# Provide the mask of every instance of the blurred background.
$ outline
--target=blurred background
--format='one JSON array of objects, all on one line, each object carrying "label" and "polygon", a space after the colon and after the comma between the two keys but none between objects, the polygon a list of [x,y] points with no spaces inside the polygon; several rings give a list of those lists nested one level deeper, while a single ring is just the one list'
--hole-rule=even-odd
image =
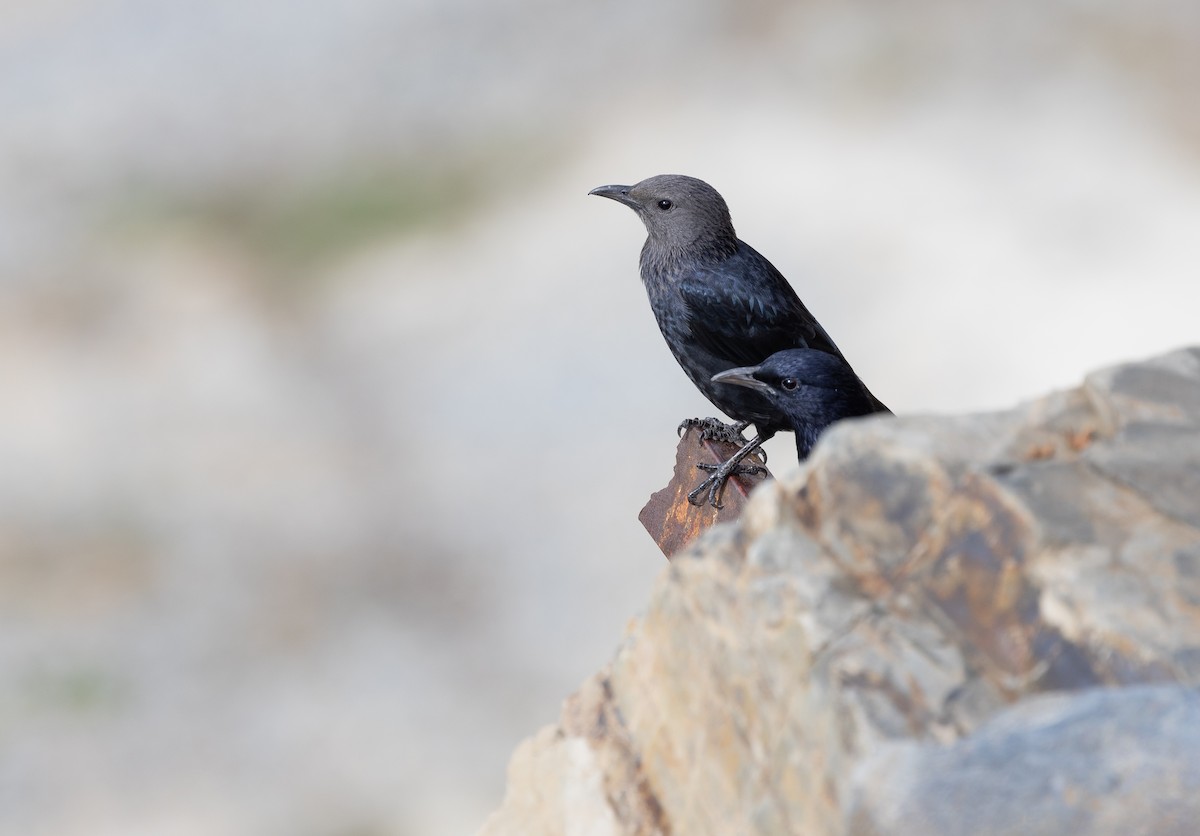
[{"label": "blurred background", "polygon": [[[209,0],[53,0],[4,3],[0,20],[0,832],[7,834],[286,834],[296,836],[471,833],[501,800],[507,757],[519,740],[556,718],[562,698],[609,658],[665,562],[635,518],[644,501],[670,477],[678,420],[711,412],[663,347],[636,274],[643,229],[628,209],[586,195],[591,187],[675,171],[705,178],[726,195],[739,233],[783,270],[874,391],[898,413],[995,410],[1077,382],[1089,369],[1197,342],[1200,250],[1200,6],[1189,0],[910,2],[416,0]],[[795,455],[787,436],[771,446],[777,472]]]}]

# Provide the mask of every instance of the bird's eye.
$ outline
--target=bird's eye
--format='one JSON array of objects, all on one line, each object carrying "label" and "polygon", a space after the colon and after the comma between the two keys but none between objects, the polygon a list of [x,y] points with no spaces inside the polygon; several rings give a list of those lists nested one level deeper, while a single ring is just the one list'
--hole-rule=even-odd
[{"label": "bird's eye", "polygon": [[657,205],[660,210],[666,211],[672,208],[673,202],[667,199],[663,199],[658,201]]},{"label": "bird's eye", "polygon": [[781,388],[787,391],[794,391],[798,386],[798,379],[788,377],[781,380],[780,383]]}]

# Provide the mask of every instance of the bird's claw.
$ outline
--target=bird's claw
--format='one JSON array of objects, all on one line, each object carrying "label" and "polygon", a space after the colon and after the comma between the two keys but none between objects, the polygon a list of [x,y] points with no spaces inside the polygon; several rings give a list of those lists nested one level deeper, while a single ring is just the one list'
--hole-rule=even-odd
[{"label": "bird's claw", "polygon": [[[701,507],[707,503],[719,511],[724,507],[720,500],[724,482],[714,474],[705,480],[687,495],[688,502],[694,506]],[[707,497],[702,496],[707,490]]]},{"label": "bird's claw", "polygon": [[705,418],[689,418],[682,421],[677,428],[677,433],[681,436],[690,430],[695,429],[699,430],[699,441],[711,440],[722,441],[739,445],[745,444],[746,440],[742,434],[750,422],[740,422],[733,424],[727,424],[713,417]]},{"label": "bird's claw", "polygon": [[[730,425],[712,417],[706,418],[689,418],[682,421],[677,428],[677,433],[682,437],[688,430],[699,429],[699,441],[713,440],[743,446],[747,441],[743,435],[744,430],[752,423],[744,420]],[[767,465],[767,453],[760,445],[748,455],[754,456],[763,465]]]},{"label": "bird's claw", "polygon": [[[756,465],[752,465],[736,464],[726,475],[727,477],[738,475],[755,475],[762,474],[767,472],[766,468]],[[710,473],[716,473],[721,469],[721,465],[716,465],[705,463],[696,463],[696,467]]]},{"label": "bird's claw", "polygon": [[[699,431],[698,441],[714,440],[737,445],[739,449],[734,455],[718,465],[698,463],[696,467],[712,474],[687,495],[689,503],[699,507],[706,503],[717,509],[722,509],[721,496],[726,482],[731,475],[751,475],[766,474],[766,454],[761,445],[771,435],[761,433],[748,442],[741,433],[752,422],[744,421],[733,424],[726,424],[717,418],[687,418],[677,427],[680,434],[695,429]],[[755,457],[761,464],[740,464],[746,457]]]},{"label": "bird's claw", "polygon": [[[745,465],[734,462],[727,462],[720,465],[716,465],[705,463],[697,463],[696,467],[712,474],[687,495],[689,503],[695,506],[702,506],[706,503],[719,510],[724,507],[720,500],[725,484],[729,477],[736,475],[756,475],[768,473],[767,468],[756,465]],[[701,498],[707,490],[707,498]]]}]

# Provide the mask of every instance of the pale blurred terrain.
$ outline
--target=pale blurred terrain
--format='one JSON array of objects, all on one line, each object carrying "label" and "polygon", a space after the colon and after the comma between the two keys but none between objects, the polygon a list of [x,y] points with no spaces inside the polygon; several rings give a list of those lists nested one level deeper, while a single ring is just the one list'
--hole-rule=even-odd
[{"label": "pale blurred terrain", "polygon": [[[669,477],[678,419],[711,412],[664,351],[636,275],[642,229],[629,211],[585,195],[591,187],[672,171],[704,177],[727,196],[739,232],[784,271],[875,392],[899,413],[990,410],[1075,382],[1089,369],[1199,341],[1200,269],[1200,6],[1185,0],[1123,3],[682,3],[399,2],[56,0],[7,3],[0,17],[0,832],[16,834],[446,834],[472,832],[500,799],[507,755],[519,739],[556,716],[560,700],[607,659],[664,562],[635,519],[643,501]],[[787,468],[791,440],[772,444],[775,469]]]}]

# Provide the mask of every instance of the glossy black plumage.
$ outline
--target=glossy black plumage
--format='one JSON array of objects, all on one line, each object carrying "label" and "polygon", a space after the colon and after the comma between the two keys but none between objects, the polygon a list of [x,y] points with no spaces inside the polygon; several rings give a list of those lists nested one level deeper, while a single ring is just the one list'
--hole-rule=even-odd
[{"label": "glossy black plumage", "polygon": [[[757,365],[776,352],[797,348],[807,348],[828,353],[844,361],[841,352],[780,273],[766,258],[736,236],[725,201],[717,191],[699,179],[680,175],[656,175],[632,186],[601,186],[590,193],[609,198],[635,210],[648,232],[640,257],[640,274],[656,319],[671,352],[694,384],[717,408],[738,421],[754,424],[759,434],[728,463],[727,472],[715,474],[715,492],[710,492],[710,501],[716,505],[721,484],[741,459],[777,431],[790,429],[788,416],[759,392],[749,388],[714,383],[711,377],[729,369]],[[871,401],[880,409],[886,408],[868,392]]]},{"label": "glossy black plumage", "polygon": [[758,392],[786,417],[790,430],[795,433],[798,459],[803,460],[807,457],[820,434],[835,421],[877,413],[890,413],[869,392],[855,373],[843,359],[832,354],[812,349],[792,349],[773,354],[762,363],[754,366],[732,369],[716,374],[712,379],[713,384]]}]

